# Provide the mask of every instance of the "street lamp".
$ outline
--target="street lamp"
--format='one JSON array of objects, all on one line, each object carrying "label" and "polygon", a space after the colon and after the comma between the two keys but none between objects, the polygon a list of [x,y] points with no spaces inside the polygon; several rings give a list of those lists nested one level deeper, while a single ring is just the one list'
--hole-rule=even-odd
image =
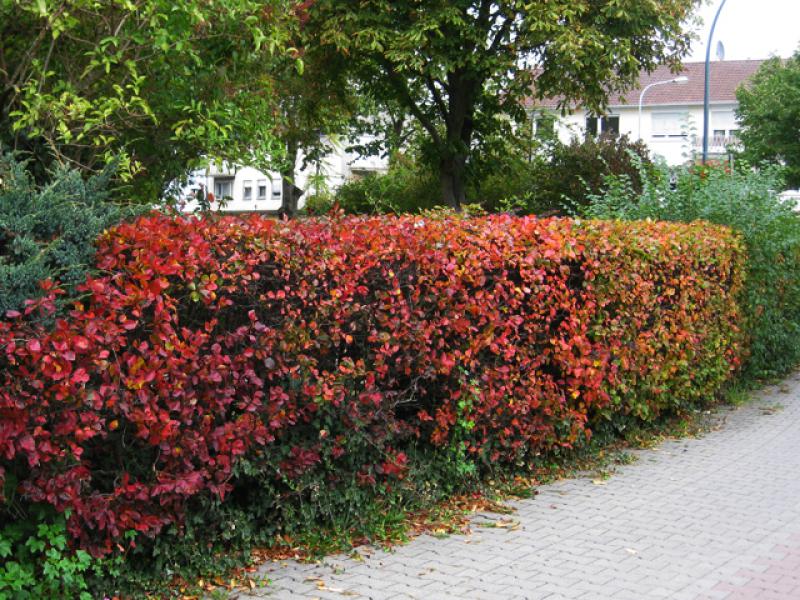
[{"label": "street lamp", "polygon": [[671,79],[654,82],[645,87],[640,94],[638,106],[638,137],[641,141],[641,123],[643,100],[647,91],[654,86],[668,84],[686,84],[690,79],[686,76],[679,76]]},{"label": "street lamp", "polygon": [[705,63],[704,100],[703,145],[702,164],[706,165],[708,154],[708,141],[709,119],[709,90],[710,68],[710,55],[711,43],[717,22],[723,7],[725,6],[726,0],[722,0],[715,15],[710,31],[706,50]]}]

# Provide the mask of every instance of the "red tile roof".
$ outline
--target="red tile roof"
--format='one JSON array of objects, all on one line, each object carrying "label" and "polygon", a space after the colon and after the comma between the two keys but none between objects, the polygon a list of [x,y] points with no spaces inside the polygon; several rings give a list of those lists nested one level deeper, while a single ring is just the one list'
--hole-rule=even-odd
[{"label": "red tile roof", "polygon": [[[679,73],[672,73],[667,66],[659,66],[651,74],[643,73],[640,78],[638,86],[622,95],[613,95],[609,101],[609,106],[637,106],[641,90],[650,83],[671,79],[680,76],[687,76],[690,80],[684,84],[668,84],[655,86],[646,92],[643,105],[702,104],[704,93],[704,62],[687,62]],[[760,60],[732,60],[710,62],[710,102],[736,102],[735,90],[755,73],[764,61]],[[526,105],[547,108],[557,108],[559,98],[546,98],[540,101],[527,100]]]}]

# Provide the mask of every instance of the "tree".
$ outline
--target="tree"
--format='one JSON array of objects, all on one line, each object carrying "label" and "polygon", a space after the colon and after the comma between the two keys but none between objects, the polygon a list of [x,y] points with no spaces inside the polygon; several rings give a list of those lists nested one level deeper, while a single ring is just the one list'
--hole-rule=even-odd
[{"label": "tree", "polygon": [[0,0],[0,142],[33,158],[36,173],[44,174],[52,161],[96,173],[113,156],[119,159],[121,173],[133,178],[134,190],[146,202],[158,197],[165,183],[186,172],[192,163],[204,155],[237,162],[262,163],[281,150],[272,131],[276,115],[273,61],[284,58],[287,26],[296,20],[292,0],[106,0]]},{"label": "tree", "polygon": [[682,26],[697,0],[663,0],[658,2],[635,0],[554,0],[550,1],[496,0],[317,0],[309,17],[320,43],[331,45],[347,56],[367,86],[384,92],[386,99],[402,104],[425,130],[436,153],[443,202],[456,207],[465,201],[465,178],[474,147],[484,138],[509,125],[509,120],[525,119],[521,99],[531,95],[560,97],[563,106],[576,99],[592,109],[603,109],[610,94],[633,85],[642,69],[651,71],[659,62],[675,63],[687,52],[689,39]]},{"label": "tree", "polygon": [[765,61],[753,77],[750,85],[741,86],[737,91],[738,106],[737,115],[742,127],[739,135],[744,147],[743,156],[753,162],[770,161],[781,163],[784,167],[784,176],[787,184],[792,187],[800,187],[800,50],[793,57],[785,61],[775,58]]},{"label": "tree", "polygon": [[298,208],[299,190],[295,184],[295,177],[298,160],[302,158],[304,168],[313,161],[320,159],[331,150],[326,140],[348,131],[358,107],[358,95],[351,85],[344,57],[340,54],[312,45],[306,49],[301,35],[297,45],[302,47],[303,70],[299,72],[293,63],[285,64],[278,91],[279,121],[275,131],[282,144],[282,155],[277,164],[283,183],[282,212],[290,216],[296,214]]}]

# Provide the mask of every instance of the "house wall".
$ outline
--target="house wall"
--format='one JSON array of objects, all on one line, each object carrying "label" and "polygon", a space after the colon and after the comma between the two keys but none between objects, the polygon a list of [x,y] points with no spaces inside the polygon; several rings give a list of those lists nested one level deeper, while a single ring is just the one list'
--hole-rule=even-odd
[{"label": "house wall", "polygon": [[[703,105],[650,105],[643,107],[640,130],[638,107],[611,107],[606,114],[619,117],[620,134],[627,134],[631,140],[642,139],[654,155],[663,157],[668,165],[684,164],[702,152]],[[725,145],[730,142],[729,132],[739,129],[734,116],[735,103],[712,104],[710,113],[709,142],[709,154],[714,155],[726,155]],[[567,143],[574,137],[582,138],[585,134],[587,111],[577,110],[571,114],[559,118],[557,125],[558,134],[561,141]],[[658,130],[659,125],[670,119],[658,119],[667,115],[680,115],[680,130],[681,136],[663,135],[663,130]],[[714,130],[726,131],[725,137],[714,137]]]},{"label": "house wall", "polygon": [[[318,162],[312,161],[303,170],[302,166],[304,161],[301,156],[296,167],[297,179],[296,184],[302,189],[313,193],[315,189],[315,180],[323,178],[323,185],[330,191],[334,191],[346,182],[352,180],[356,175],[367,172],[384,173],[388,170],[388,159],[380,156],[362,156],[355,152],[347,152],[345,143],[336,140],[328,139],[324,140],[332,150]],[[357,145],[365,145],[375,141],[375,136],[361,136],[357,141]]]},{"label": "house wall", "polygon": [[[211,204],[211,209],[235,212],[255,211],[259,212],[278,211],[281,207],[282,196],[280,175],[276,173],[264,173],[252,167],[234,167],[227,165],[220,166],[212,164],[206,169],[194,171],[190,175],[188,183],[183,189],[182,194],[186,201],[185,210],[190,213],[198,208],[198,203],[194,198],[195,191],[201,186],[205,192],[214,194],[214,200]],[[215,183],[219,178],[232,179],[232,197],[223,203],[223,198],[218,198],[215,189]],[[266,197],[261,200],[258,195],[258,188],[262,181],[266,184]],[[249,201],[245,199],[245,182],[250,182],[251,190],[251,197]]]},{"label": "house wall", "polygon": [[[215,195],[210,209],[234,212],[278,212],[282,205],[282,184],[280,174],[276,172],[263,172],[251,167],[242,167],[226,164],[221,165],[211,164],[207,168],[194,171],[190,174],[187,184],[182,187],[181,194],[185,212],[197,211],[198,205],[195,195],[198,187]],[[388,159],[378,156],[361,156],[352,152],[346,152],[344,145],[334,140],[325,140],[332,150],[318,161],[311,161],[304,167],[304,156],[298,157],[295,184],[306,192],[299,200],[299,207],[303,208],[307,194],[324,189],[334,191],[356,175],[366,172],[385,172],[388,168]],[[222,205],[215,189],[215,183],[220,179],[232,179],[232,197]],[[267,192],[265,199],[258,199],[259,182],[266,182]],[[245,197],[246,182],[250,182],[252,192],[249,201]],[[370,136],[358,140],[359,144],[365,144],[374,140]]]}]

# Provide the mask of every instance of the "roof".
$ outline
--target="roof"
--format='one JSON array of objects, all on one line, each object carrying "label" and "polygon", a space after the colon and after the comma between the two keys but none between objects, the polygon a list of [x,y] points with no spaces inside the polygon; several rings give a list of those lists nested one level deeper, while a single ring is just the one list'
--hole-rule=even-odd
[{"label": "roof", "polygon": [[[655,86],[648,90],[643,100],[643,105],[703,104],[704,92],[704,62],[686,62],[678,73],[672,73],[667,65],[658,66],[652,73],[641,73],[638,86],[624,94],[614,94],[609,98],[609,107],[630,106],[638,106],[640,92],[649,84],[682,76],[688,77],[686,84],[672,84]],[[753,76],[765,60],[732,60],[710,62],[710,102],[717,103],[736,102],[735,90],[744,82]],[[529,100],[525,104],[545,108],[557,108],[560,98],[554,97],[537,101]]]}]

